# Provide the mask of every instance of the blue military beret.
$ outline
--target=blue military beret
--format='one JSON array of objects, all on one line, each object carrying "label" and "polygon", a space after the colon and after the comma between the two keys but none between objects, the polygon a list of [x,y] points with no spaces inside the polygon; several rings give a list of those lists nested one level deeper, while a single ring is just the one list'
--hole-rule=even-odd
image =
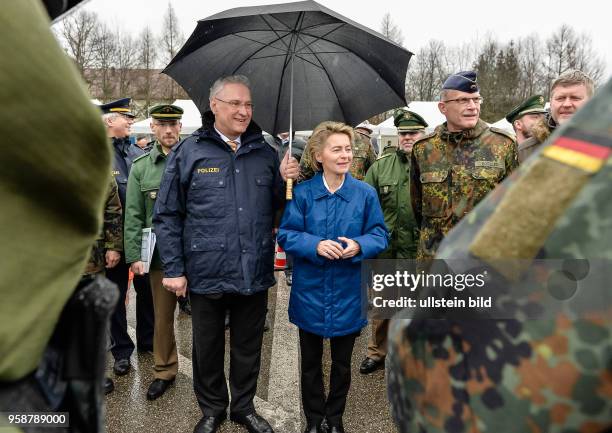
[{"label": "blue military beret", "polygon": [[131,117],[135,117],[130,108],[131,98],[124,98],[104,104],[98,106],[102,110],[103,114],[112,113],[119,113]]},{"label": "blue military beret", "polygon": [[477,73],[474,71],[462,71],[454,74],[450,75],[444,83],[442,89],[445,90],[456,90],[468,93],[474,93],[480,91],[477,82]]}]

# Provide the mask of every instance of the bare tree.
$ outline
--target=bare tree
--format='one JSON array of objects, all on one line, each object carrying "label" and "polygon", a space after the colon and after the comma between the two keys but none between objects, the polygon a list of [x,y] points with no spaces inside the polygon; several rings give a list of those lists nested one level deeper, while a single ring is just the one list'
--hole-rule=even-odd
[{"label": "bare tree", "polygon": [[137,67],[137,47],[132,37],[126,34],[120,34],[123,32],[114,32],[118,35],[116,54],[116,78],[119,96],[127,96],[131,85],[132,71]]},{"label": "bare tree", "polygon": [[411,63],[408,72],[407,99],[411,100],[430,101],[437,99],[443,82],[449,73],[446,61],[447,54],[445,45],[442,41],[430,40],[425,48],[420,49]]},{"label": "bare tree", "polygon": [[114,67],[117,63],[117,56],[118,46],[116,36],[106,25],[101,25],[98,35],[95,42],[96,52],[95,65],[98,70],[97,83],[102,99],[107,100],[112,98],[114,93]]},{"label": "bare tree", "polygon": [[590,36],[583,32],[578,38],[575,53],[575,57],[572,63],[575,68],[581,70],[590,76],[596,84],[600,82],[604,76],[605,70],[605,61],[601,56],[597,55],[592,45],[592,40]]},{"label": "bare tree", "polygon": [[[172,60],[184,42],[184,37],[180,29],[178,19],[170,2],[169,1],[167,10],[164,18],[164,22],[160,39],[163,50],[162,59],[166,64]],[[176,85],[174,81],[170,81],[170,86],[169,93],[170,99],[174,99],[176,94]]]},{"label": "bare tree", "polygon": [[158,56],[158,46],[151,30],[148,26],[144,28],[139,37],[139,44],[138,48],[139,52],[138,57],[138,66],[142,71],[142,80],[138,90],[141,95],[143,95],[144,101],[143,112],[147,112],[151,104],[153,85],[153,76]]},{"label": "bare tree", "polygon": [[100,25],[97,15],[94,13],[82,10],[75,14],[72,14],[65,18],[57,31],[57,33],[67,53],[74,61],[82,76],[85,76],[84,71],[92,66],[95,61],[96,54],[95,49],[95,43]]},{"label": "bare tree", "polygon": [[567,70],[573,68],[573,60],[576,54],[578,40],[575,31],[569,25],[563,24],[546,42],[547,63],[545,66],[549,82],[556,77]]},{"label": "bare tree", "polygon": [[400,28],[393,21],[391,17],[390,13],[387,12],[383,17],[381,22],[380,31],[382,35],[399,45],[403,47],[404,38]]},{"label": "bare tree", "polygon": [[532,34],[518,40],[517,47],[517,52],[518,60],[521,72],[521,79],[519,85],[519,93],[522,99],[539,93],[546,94],[546,81],[542,61],[544,49],[542,43],[537,34]]}]

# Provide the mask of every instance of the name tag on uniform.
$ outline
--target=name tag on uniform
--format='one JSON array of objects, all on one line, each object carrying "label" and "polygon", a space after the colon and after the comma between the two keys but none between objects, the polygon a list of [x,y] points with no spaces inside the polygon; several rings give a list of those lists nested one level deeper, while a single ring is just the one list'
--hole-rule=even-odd
[{"label": "name tag on uniform", "polygon": [[220,171],[220,168],[216,167],[205,167],[203,168],[198,168],[197,171],[198,174],[217,173],[221,172]]},{"label": "name tag on uniform", "polygon": [[498,161],[492,161],[485,160],[481,161],[475,161],[475,167],[497,168],[503,169],[504,168],[504,164],[502,162]]}]

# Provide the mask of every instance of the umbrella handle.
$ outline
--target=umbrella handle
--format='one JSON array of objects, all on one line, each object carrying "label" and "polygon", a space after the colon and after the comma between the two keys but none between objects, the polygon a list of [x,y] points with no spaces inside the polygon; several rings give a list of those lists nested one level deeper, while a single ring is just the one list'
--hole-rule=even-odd
[{"label": "umbrella handle", "polygon": [[293,187],[293,180],[294,179],[290,178],[286,180],[286,200],[292,200],[293,196],[293,191],[292,193]]}]

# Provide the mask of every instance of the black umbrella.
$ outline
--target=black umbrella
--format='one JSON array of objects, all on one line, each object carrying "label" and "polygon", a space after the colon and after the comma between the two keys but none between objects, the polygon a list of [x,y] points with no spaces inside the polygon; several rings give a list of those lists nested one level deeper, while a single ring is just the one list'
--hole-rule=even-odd
[{"label": "black umbrella", "polygon": [[164,71],[182,86],[202,113],[208,110],[210,88],[215,80],[222,76],[241,74],[247,76],[251,82],[252,97],[255,105],[254,120],[265,130],[273,134],[289,130],[291,138],[293,130],[311,129],[323,120],[335,120],[355,125],[375,114],[400,106],[405,106],[405,78],[411,53],[379,34],[336,13],[313,1],[231,9],[201,20],[188,40]]}]

